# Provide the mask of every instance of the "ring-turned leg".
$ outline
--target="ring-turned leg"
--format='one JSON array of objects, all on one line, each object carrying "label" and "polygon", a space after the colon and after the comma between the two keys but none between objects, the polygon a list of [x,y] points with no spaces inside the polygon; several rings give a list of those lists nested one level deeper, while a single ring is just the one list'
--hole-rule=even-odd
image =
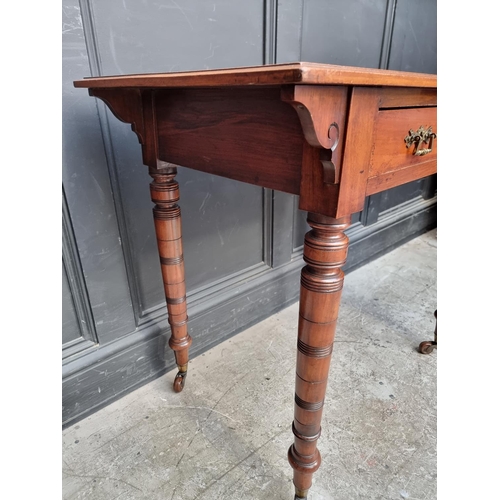
[{"label": "ring-turned leg", "polygon": [[174,178],[178,171],[174,166],[163,169],[150,169],[149,173],[154,180],[150,185],[152,202],[156,204],[153,211],[156,234],[167,306],[168,312],[168,319],[171,329],[171,336],[168,344],[174,350],[176,362],[179,370],[174,382],[174,392],[182,392],[187,374],[188,362],[188,349],[192,342],[187,329],[187,313],[185,279],[181,225],[181,213],[178,205],[179,197],[179,187]]},{"label": "ring-turned leg", "polygon": [[322,429],[320,425],[332,351],[336,324],[344,276],[341,267],[346,261],[348,245],[348,239],[344,232],[350,223],[350,217],[338,219],[310,213],[307,220],[312,229],[305,235],[304,258],[306,265],[302,270],[301,279],[298,334],[294,420],[292,429],[295,439],[288,453],[288,459],[294,471],[295,499],[305,499],[312,482],[312,475],[320,467],[321,457],[316,445]]}]

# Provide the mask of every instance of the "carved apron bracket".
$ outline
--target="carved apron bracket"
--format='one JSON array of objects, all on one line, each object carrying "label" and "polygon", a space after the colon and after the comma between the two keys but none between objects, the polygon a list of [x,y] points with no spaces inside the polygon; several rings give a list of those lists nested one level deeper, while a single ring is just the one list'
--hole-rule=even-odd
[{"label": "carved apron bracket", "polygon": [[142,98],[140,89],[116,89],[96,88],[94,89],[89,89],[89,95],[99,98],[105,102],[116,118],[125,123],[131,124],[132,129],[137,135],[140,143],[144,145],[144,123],[142,109]]},{"label": "carved apron bracket", "polygon": [[153,91],[128,88],[96,88],[94,89],[89,89],[89,94],[102,100],[109,108],[115,117],[122,122],[131,124],[132,131],[137,135],[139,141],[142,146],[143,163],[152,168],[162,168],[163,165],[157,159],[157,139],[155,130],[154,99],[154,95]]},{"label": "carved apron bracket", "polygon": [[329,86],[295,85],[282,87],[281,94],[281,100],[291,105],[296,111],[300,121],[306,142],[304,149],[300,193],[301,197],[299,207],[304,210],[311,211],[317,211],[322,202],[332,205],[332,210],[337,198],[339,184],[341,180],[342,160],[345,133],[348,90],[347,86]]}]

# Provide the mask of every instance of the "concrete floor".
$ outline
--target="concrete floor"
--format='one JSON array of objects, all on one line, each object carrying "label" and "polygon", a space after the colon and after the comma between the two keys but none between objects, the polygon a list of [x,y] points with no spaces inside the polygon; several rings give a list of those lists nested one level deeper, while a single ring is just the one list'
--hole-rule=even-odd
[{"label": "concrete floor", "polygon": [[[176,394],[171,390],[174,372],[165,375],[73,426],[63,431],[63,499],[122,500],[134,499],[163,500],[289,500],[293,498],[292,471],[287,461],[287,450],[292,441],[292,432],[296,331],[298,303],[236,336],[190,362],[189,375],[183,394]],[[428,356],[417,353],[418,344],[433,337],[436,302],[436,231],[431,231],[347,276],[345,283],[319,443],[323,463],[314,477],[308,500],[394,499],[429,500],[436,498],[436,373],[437,351]]]}]

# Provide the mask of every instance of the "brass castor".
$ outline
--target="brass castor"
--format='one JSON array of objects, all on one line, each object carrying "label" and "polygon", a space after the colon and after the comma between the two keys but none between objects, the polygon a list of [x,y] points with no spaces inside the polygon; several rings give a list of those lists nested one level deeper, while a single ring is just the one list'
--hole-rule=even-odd
[{"label": "brass castor", "polygon": [[436,319],[436,323],[434,335],[434,341],[427,341],[421,342],[417,351],[423,354],[431,354],[437,347],[437,309],[434,313],[434,315]]},{"label": "brass castor", "polygon": [[176,376],[174,380],[173,388],[176,393],[178,393],[182,391],[184,387],[185,383],[185,380],[187,376],[187,372],[185,371],[183,372],[179,371]]},{"label": "brass castor", "polygon": [[431,354],[437,346],[437,342],[431,341],[425,341],[420,343],[418,351],[423,354]]},{"label": "brass castor", "polygon": [[300,490],[296,488],[295,487],[296,492],[295,490],[294,500],[307,500],[307,496],[308,490]]}]

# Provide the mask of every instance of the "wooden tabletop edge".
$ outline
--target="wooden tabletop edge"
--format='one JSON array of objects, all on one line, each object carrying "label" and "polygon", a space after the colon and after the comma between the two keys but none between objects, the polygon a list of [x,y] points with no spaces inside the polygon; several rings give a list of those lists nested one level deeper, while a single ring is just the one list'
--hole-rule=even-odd
[{"label": "wooden tabletop edge", "polygon": [[298,62],[285,64],[180,72],[118,75],[99,77],[89,77],[72,82],[76,88],[154,88],[187,87],[238,86],[304,84],[325,85],[396,86],[417,87],[437,87],[437,75],[386,70],[313,63]]}]

